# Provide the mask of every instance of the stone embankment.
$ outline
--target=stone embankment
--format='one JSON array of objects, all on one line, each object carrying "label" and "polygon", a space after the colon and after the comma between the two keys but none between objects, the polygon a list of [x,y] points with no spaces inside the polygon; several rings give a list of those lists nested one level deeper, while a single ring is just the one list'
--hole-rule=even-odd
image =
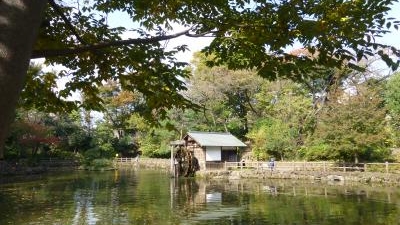
[{"label": "stone embankment", "polygon": [[196,175],[209,179],[286,179],[299,180],[322,181],[348,182],[371,183],[383,183],[395,185],[400,185],[400,174],[384,173],[360,172],[321,172],[299,171],[277,171],[247,170],[240,170],[224,171],[199,171]]},{"label": "stone embankment", "polygon": [[[364,172],[348,172],[332,171],[328,172],[308,171],[274,171],[250,169],[244,169],[242,170],[222,170],[200,171],[196,172],[196,176],[208,179],[281,179],[304,180],[328,182],[332,181],[342,183],[346,182],[371,183],[378,183],[396,185],[400,185],[400,174],[390,173]],[[158,159],[142,158],[134,165],[146,168],[170,170],[170,159]]]},{"label": "stone embankment", "polygon": [[[202,171],[197,171],[196,176],[208,179],[286,179],[299,180],[322,181],[331,182],[329,181],[340,182],[376,183],[396,185],[400,185],[400,174],[390,173],[366,172],[350,172],[332,171],[328,172],[308,171],[274,171],[250,169],[245,169],[241,170],[224,170]],[[156,168],[169,170],[170,166],[170,159],[152,159],[144,158],[139,160],[138,164],[140,167],[151,168]]]},{"label": "stone embankment", "polygon": [[62,171],[73,170],[77,168],[78,164],[76,161],[68,160],[42,160],[35,164],[31,164],[23,160],[18,161],[20,162],[14,162],[0,161],[0,175],[22,175],[39,174],[52,171]]},{"label": "stone embankment", "polygon": [[130,162],[117,163],[116,167],[133,167],[140,166],[141,168],[158,169],[162,169],[169,170],[170,168],[170,159],[166,159],[150,158],[138,158],[140,159],[129,161]]},{"label": "stone embankment", "polygon": [[[400,185],[400,173],[384,173],[362,172],[346,172],[332,171],[328,172],[308,171],[275,171],[251,169],[244,169],[242,170],[222,170],[200,171],[196,172],[196,176],[208,179],[286,179],[299,180],[322,181],[348,182],[371,183],[378,183],[396,185]],[[0,175],[33,174],[54,170],[53,165],[48,163],[43,164],[36,167],[28,167],[16,164],[0,162]],[[169,170],[170,168],[170,159],[164,159],[140,158],[140,159],[131,162],[118,165],[118,167],[136,167]],[[62,170],[76,168],[70,165],[66,167],[63,167]]]}]

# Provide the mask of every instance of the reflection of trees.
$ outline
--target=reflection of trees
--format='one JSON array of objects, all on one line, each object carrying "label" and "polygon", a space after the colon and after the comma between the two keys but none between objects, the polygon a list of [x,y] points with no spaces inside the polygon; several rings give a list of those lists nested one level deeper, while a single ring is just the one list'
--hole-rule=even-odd
[{"label": "reflection of trees", "polygon": [[[247,181],[243,180],[205,181],[197,181],[189,179],[173,181],[173,211],[178,214],[181,221],[190,223],[196,220],[196,224],[207,224],[211,222],[215,224],[224,224],[229,221],[233,224],[239,223],[252,224],[264,223],[269,224],[335,224],[350,221],[350,224],[359,224],[362,220],[364,225],[381,224],[395,224],[400,204],[400,194],[393,188],[381,189],[369,186],[347,185],[342,186],[319,183],[284,181]],[[212,193],[222,193],[221,201],[207,202],[206,195]],[[382,213],[385,217],[378,222],[373,218],[382,217]]]},{"label": "reflection of trees", "polygon": [[[393,224],[398,223],[393,220],[399,209],[395,204],[388,204],[389,200],[389,196],[394,197],[393,195],[384,196],[394,190],[377,191],[376,187],[352,185],[328,185],[323,183],[295,182],[290,181],[288,182],[264,182],[252,189],[246,190],[250,193],[248,221],[271,221],[275,224],[338,224],[344,222],[347,224]],[[378,216],[382,217],[382,214],[387,215],[380,221],[375,221]],[[381,200],[378,201],[371,199],[372,195]],[[277,188],[272,194],[271,187]],[[400,196],[396,195],[399,204]],[[381,201],[387,197],[387,201]]]},{"label": "reflection of trees", "polygon": [[[314,183],[298,181],[258,180],[230,180],[212,181],[189,179],[169,179],[168,173],[157,171],[118,171],[98,174],[94,173],[54,177],[33,182],[21,182],[11,185],[0,185],[0,224],[94,224],[98,225],[119,224],[190,224],[249,224],[337,224],[359,224],[361,220],[363,225],[382,224],[397,224],[400,211],[400,194],[398,187],[380,186],[332,185],[318,182]],[[207,194],[220,193],[216,201],[207,201]],[[374,220],[379,217],[379,221]]]},{"label": "reflection of trees", "polygon": [[86,224],[90,225],[95,224],[98,220],[97,216],[94,212],[93,201],[93,192],[89,191],[81,190],[77,190],[74,195],[75,209],[75,214],[72,223],[73,225]]}]

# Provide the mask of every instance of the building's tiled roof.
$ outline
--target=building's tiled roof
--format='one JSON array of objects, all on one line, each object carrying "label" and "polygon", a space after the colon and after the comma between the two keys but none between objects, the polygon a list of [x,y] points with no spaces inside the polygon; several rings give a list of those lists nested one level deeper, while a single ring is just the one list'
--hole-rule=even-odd
[{"label": "building's tiled roof", "polygon": [[204,132],[190,131],[185,138],[186,140],[187,136],[189,136],[195,140],[200,146],[213,146],[232,147],[246,147],[246,145],[230,133],[210,132]]}]

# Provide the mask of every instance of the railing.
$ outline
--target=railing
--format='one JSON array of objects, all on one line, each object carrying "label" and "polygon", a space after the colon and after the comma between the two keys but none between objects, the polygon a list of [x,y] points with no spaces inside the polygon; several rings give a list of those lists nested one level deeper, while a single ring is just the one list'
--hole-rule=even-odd
[{"label": "railing", "polygon": [[[324,161],[322,162],[303,162],[295,161],[291,162],[287,161],[275,161],[273,169],[279,171],[321,171],[325,172],[330,171],[334,171],[351,172],[355,171],[366,172],[377,172],[396,173],[400,173],[400,163],[360,163],[356,164],[352,163],[340,163]],[[221,167],[226,170],[243,169],[272,170],[271,169],[268,162],[261,162],[248,161],[244,162],[222,162],[220,166]],[[207,164],[207,170],[209,169]]]},{"label": "railing", "polygon": [[[332,171],[349,172],[359,171],[360,172],[373,172],[396,173],[400,173],[400,163],[360,163],[356,164],[352,163],[342,163],[326,161],[311,162],[303,161],[275,161],[274,167],[273,169],[277,171],[311,171],[328,172]],[[269,162],[263,161],[246,161],[244,162],[206,162],[206,170],[239,170],[247,169],[266,170],[270,170]],[[163,167],[169,168],[170,166],[169,159],[162,159],[162,161],[158,161],[158,159],[136,158],[127,158],[121,157],[113,159],[116,164],[135,165],[141,164],[146,165],[155,166],[166,165]]]},{"label": "railing", "polygon": [[134,163],[138,162],[139,158],[138,157],[132,158],[125,157],[121,157],[119,158],[115,158],[115,162],[118,163]]},{"label": "railing", "polygon": [[259,162],[247,161],[245,162],[224,162],[224,169],[228,170],[235,169],[264,169],[268,168],[268,162]]}]

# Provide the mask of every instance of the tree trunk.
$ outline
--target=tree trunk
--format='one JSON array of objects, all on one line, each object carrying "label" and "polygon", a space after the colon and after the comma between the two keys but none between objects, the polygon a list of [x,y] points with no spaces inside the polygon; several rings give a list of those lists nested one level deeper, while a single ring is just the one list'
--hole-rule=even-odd
[{"label": "tree trunk", "polygon": [[33,47],[36,39],[47,0],[0,0],[0,159],[4,158],[4,143],[8,133],[9,127],[13,117],[16,105],[23,87]]}]

